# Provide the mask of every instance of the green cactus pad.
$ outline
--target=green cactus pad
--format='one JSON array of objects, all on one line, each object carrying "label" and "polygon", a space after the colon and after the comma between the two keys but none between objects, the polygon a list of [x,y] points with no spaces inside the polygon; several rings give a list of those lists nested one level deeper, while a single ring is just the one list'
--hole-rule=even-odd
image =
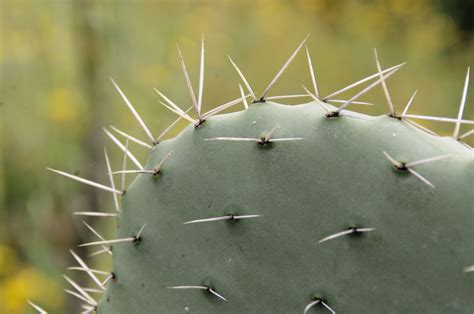
[{"label": "green cactus pad", "polygon": [[[454,139],[432,136],[398,119],[386,116],[372,117],[344,110],[339,117],[327,118],[318,101],[289,107],[269,101],[250,105],[247,110],[210,117],[198,127],[190,125],[179,135],[154,147],[145,168],[152,169],[172,150],[172,155],[163,163],[159,175],[139,174],[123,196],[123,207],[119,217],[118,238],[133,237],[146,224],[138,241],[113,244],[113,275],[97,308],[98,313],[300,313],[314,300],[322,301],[308,309],[310,313],[379,313],[471,313],[474,309],[474,276],[462,270],[474,262],[473,194],[474,162],[472,151]],[[408,170],[397,170],[385,156],[384,151],[398,161],[406,163],[449,154],[446,158],[409,167],[437,188],[432,187]],[[252,218],[210,221],[183,224],[190,221],[218,217],[233,217],[241,215],[260,215]],[[276,126],[280,126],[271,135],[269,144],[238,139],[263,137]],[[354,232],[319,243],[322,239],[346,230],[364,230],[356,228],[374,228],[364,232]],[[181,286],[199,286],[204,288],[185,288]],[[273,139],[302,138],[288,141]]]}]

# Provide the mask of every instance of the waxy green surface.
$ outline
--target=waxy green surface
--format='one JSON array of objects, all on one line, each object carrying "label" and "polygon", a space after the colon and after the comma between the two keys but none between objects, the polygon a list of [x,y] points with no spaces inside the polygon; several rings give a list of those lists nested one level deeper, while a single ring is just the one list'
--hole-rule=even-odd
[{"label": "waxy green surface", "polygon": [[[472,313],[474,309],[474,276],[462,270],[474,262],[474,195],[473,190],[474,160],[472,151],[453,139],[432,136],[388,116],[373,117],[342,111],[341,116],[328,119],[320,106],[314,102],[294,107],[266,102],[251,105],[248,110],[212,117],[197,128],[190,125],[177,137],[157,145],[150,155],[146,168],[153,169],[168,152],[175,150],[157,176],[146,174],[138,175],[125,194],[119,224],[118,237],[131,237],[147,222],[140,242],[114,244],[113,272],[117,276],[110,283],[98,307],[98,313],[302,313],[306,305],[319,296],[337,313]],[[452,153],[450,158],[416,166],[415,170],[435,185],[435,190],[411,174],[397,172],[384,155],[384,150],[396,159],[408,162]],[[255,142],[205,141],[217,137],[258,137],[279,125],[272,138],[300,137],[304,140],[259,145]],[[344,236],[318,244],[319,240],[350,227],[375,228],[372,232]],[[188,221],[227,215],[263,215],[249,219],[183,224]],[[168,286],[207,285],[226,298],[227,302],[203,290],[174,290]],[[307,313],[331,313],[318,304]]]}]

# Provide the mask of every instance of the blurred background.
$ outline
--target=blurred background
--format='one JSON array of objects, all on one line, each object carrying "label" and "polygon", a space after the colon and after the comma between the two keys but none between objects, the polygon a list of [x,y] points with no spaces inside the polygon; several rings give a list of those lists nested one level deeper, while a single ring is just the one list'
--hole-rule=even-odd
[{"label": "blurred background", "polygon": [[[111,195],[57,176],[44,169],[49,166],[108,184],[102,147],[107,145],[114,169],[121,167],[122,154],[105,137],[100,127],[111,124],[145,140],[144,134],[110,83],[109,75],[116,80],[156,136],[174,120],[175,116],[160,105],[152,88],[156,86],[183,108],[187,108],[190,104],[176,49],[177,42],[181,48],[196,89],[198,79],[200,39],[204,32],[206,45],[204,104],[206,110],[240,96],[238,88],[239,79],[226,57],[231,54],[257,92],[261,92],[304,37],[311,32],[308,43],[321,94],[328,94],[376,71],[373,48],[377,47],[383,68],[408,61],[407,65],[387,82],[396,107],[401,111],[415,89],[420,90],[411,109],[412,113],[451,117],[457,116],[467,66],[474,64],[474,2],[469,0],[336,1],[330,0],[268,1],[183,1],[1,0],[0,5],[0,287],[0,313],[33,313],[24,299],[31,300],[52,312],[69,314],[77,304],[62,291],[67,285],[62,276],[66,267],[75,264],[67,249],[73,248],[83,257],[89,253],[76,247],[79,243],[93,239],[81,222],[84,217],[72,216],[73,211],[114,210]],[[312,86],[304,53],[300,54],[272,90],[271,95],[302,93],[301,85]],[[353,106],[354,110],[375,114],[388,113],[381,86],[362,98],[378,105],[372,108]],[[113,236],[115,227],[110,217],[86,220],[109,238]],[[417,121],[443,135],[450,135],[455,127],[451,124]],[[106,270],[111,260],[103,256],[89,259],[90,266]],[[474,119],[473,93],[470,89],[464,119]],[[146,160],[146,149],[130,143],[130,148],[139,159]],[[85,277],[69,271],[68,275],[85,284]],[[171,130],[169,136],[176,135],[185,123]]]}]

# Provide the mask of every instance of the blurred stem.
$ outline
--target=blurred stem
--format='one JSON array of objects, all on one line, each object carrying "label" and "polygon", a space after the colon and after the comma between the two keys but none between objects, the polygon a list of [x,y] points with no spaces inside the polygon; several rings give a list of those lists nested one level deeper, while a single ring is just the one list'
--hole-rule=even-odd
[{"label": "blurred stem", "polygon": [[[104,103],[104,93],[102,89],[103,83],[100,77],[100,72],[103,62],[102,56],[104,48],[102,44],[99,20],[94,18],[98,11],[94,1],[90,0],[72,1],[73,34],[75,39],[78,80],[80,85],[81,93],[84,97],[86,106],[86,110],[89,122],[84,136],[82,146],[85,153],[84,158],[84,164],[82,168],[85,172],[83,176],[97,182],[101,182],[105,171],[104,162],[96,162],[104,159],[102,150],[103,144],[101,140],[102,131],[100,127],[103,122],[105,114],[102,104]],[[98,190],[85,187],[85,202],[88,211],[98,211],[100,204]],[[79,237],[75,241],[80,242]]]},{"label": "blurred stem", "polygon": [[[99,79],[99,73],[102,63],[102,49],[100,43],[100,37],[97,30],[98,25],[94,23],[93,15],[94,11],[94,1],[88,0],[73,1],[72,12],[74,24],[75,41],[77,48],[78,75],[82,94],[88,107],[87,113],[90,120],[90,125],[85,134],[83,146],[85,154],[85,165],[86,172],[84,176],[95,181],[101,181],[99,174],[106,173],[103,164],[95,161],[103,160],[101,134],[101,130],[99,126],[102,124],[104,114],[101,105],[104,101],[104,97],[101,88],[102,85]],[[86,193],[88,210],[98,210],[99,203],[97,190],[86,188]]]}]

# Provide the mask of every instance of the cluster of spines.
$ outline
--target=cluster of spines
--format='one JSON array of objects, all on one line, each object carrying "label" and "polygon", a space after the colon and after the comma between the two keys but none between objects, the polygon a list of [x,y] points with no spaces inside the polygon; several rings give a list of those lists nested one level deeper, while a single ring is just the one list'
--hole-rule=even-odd
[{"label": "cluster of spines", "polygon": [[[67,177],[113,194],[116,213],[102,212],[74,212],[78,215],[117,218],[121,210],[117,195],[125,196],[125,174],[131,173],[159,175],[162,165],[172,156],[172,150],[151,170],[146,170],[128,148],[130,141],[151,150],[155,148],[166,134],[183,118],[197,127],[212,116],[241,102],[244,104],[244,109],[250,107],[246,99],[250,96],[252,104],[269,100],[310,97],[318,103],[326,113],[326,118],[336,118],[342,114],[352,115],[350,111],[344,111],[351,104],[373,105],[356,99],[381,84],[389,107],[389,116],[399,120],[417,129],[436,135],[437,134],[410,119],[416,119],[454,123],[455,127],[452,137],[470,148],[463,140],[474,133],[473,129],[461,135],[460,130],[461,124],[474,124],[474,121],[462,119],[468,89],[470,68],[467,71],[457,119],[450,118],[407,114],[418,91],[415,91],[401,114],[397,114],[385,80],[400,69],[405,63],[382,70],[376,49],[374,50],[377,69],[377,73],[364,78],[324,97],[320,96],[309,50],[305,47],[308,64],[313,88],[313,92],[304,86],[305,94],[274,96],[267,96],[272,87],[288,67],[306,42],[309,34],[296,49],[271,81],[258,99],[247,79],[231,57],[228,57],[248,91],[247,96],[239,83],[240,97],[219,106],[205,113],[201,113],[204,77],[204,38],[202,38],[198,94],[197,100],[181,52],[178,45],[178,52],[187,88],[191,98],[192,105],[186,110],[182,109],[156,88],[155,92],[165,101],[160,103],[179,117],[156,138],[155,138],[131,103],[116,83],[111,79],[113,84],[151,142],[147,143],[111,126],[112,130],[126,138],[125,145],[108,130],[104,128],[104,132],[124,153],[121,171],[112,171],[107,151],[104,149],[110,186],[91,181],[65,172],[49,168],[52,171]],[[83,288],[68,277],[64,277],[76,291],[65,289],[70,294],[85,302],[82,306],[84,314],[94,312],[97,308],[97,302],[89,293],[104,293],[105,285],[117,276],[112,272],[91,269],[72,249],[71,253],[81,267],[73,266],[68,269],[86,272],[99,288]],[[90,255],[112,254],[112,245],[120,243],[136,244],[140,242],[146,223],[138,230],[136,234],[126,238],[107,240],[84,221],[85,226],[100,240],[83,244],[79,246],[101,246],[100,250]],[[433,184],[415,170],[412,166],[448,158],[449,155],[437,156],[410,162],[397,161],[388,152],[382,151],[397,171],[407,171],[434,189]],[[276,142],[303,140],[303,138],[274,138],[273,133],[280,127],[278,125],[261,137],[250,138],[236,137],[218,137],[206,139],[208,141],[242,141],[255,142],[260,145]],[[320,243],[340,237],[374,231],[375,228],[363,226],[350,226],[345,230],[339,231],[320,240]],[[248,215],[230,214],[218,217],[204,218],[184,222],[184,224],[219,221],[233,221],[242,219],[262,217],[258,214]],[[171,289],[198,289],[212,294],[224,301],[228,300],[209,285],[168,286]],[[334,99],[338,95],[374,79],[376,80],[348,100]],[[305,314],[314,306],[320,305],[332,313],[336,313],[323,298],[315,297],[304,308]],[[121,174],[121,190],[116,189],[113,175]],[[134,170],[126,169],[127,159],[131,160],[138,169]],[[48,313],[37,305],[28,300],[30,305],[40,313]],[[330,110],[329,103],[343,103],[334,110]],[[464,272],[474,272],[474,265],[465,267]],[[196,112],[196,119],[188,115],[191,108]],[[96,275],[102,275],[106,278],[101,281]]]}]

